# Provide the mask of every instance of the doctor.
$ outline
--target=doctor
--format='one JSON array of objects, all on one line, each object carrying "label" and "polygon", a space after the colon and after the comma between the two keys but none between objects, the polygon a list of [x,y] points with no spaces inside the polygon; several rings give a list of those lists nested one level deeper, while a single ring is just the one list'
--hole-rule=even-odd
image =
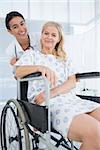
[{"label": "doctor", "polygon": [[13,35],[15,38],[12,42],[8,47],[6,51],[9,58],[9,61],[11,65],[14,65],[18,59],[22,56],[23,53],[28,50],[32,49],[36,48],[35,49],[39,50],[39,39],[38,35],[34,33],[35,34],[32,34],[28,33],[28,30],[23,15],[16,11],[12,11],[6,15],[5,22],[6,27],[9,33]]}]

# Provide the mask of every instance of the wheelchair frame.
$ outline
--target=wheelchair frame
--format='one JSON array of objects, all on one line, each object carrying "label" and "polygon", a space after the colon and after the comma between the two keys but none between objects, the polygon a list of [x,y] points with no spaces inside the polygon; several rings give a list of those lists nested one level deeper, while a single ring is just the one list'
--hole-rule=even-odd
[{"label": "wheelchair frame", "polygon": [[[62,135],[55,130],[53,128],[53,132],[60,136],[60,140],[55,137],[51,135],[51,121],[50,116],[49,97],[50,93],[49,92],[49,84],[46,78],[41,77],[41,73],[36,73],[27,76],[21,79],[18,79],[17,84],[17,93],[18,97],[17,100],[11,99],[7,102],[2,111],[1,118],[1,146],[2,150],[8,150],[8,147],[12,149],[13,142],[17,143],[18,145],[18,150],[31,150],[31,146],[33,149],[33,150],[37,150],[39,141],[43,142],[46,146],[46,149],[49,150],[61,150],[61,147],[66,149],[69,150],[74,150],[74,149],[78,150],[78,148],[74,146],[72,141],[66,141]],[[31,80],[44,80],[45,85],[46,105],[47,106],[41,106],[30,103],[26,99],[21,100],[22,96],[20,92],[21,90],[22,92],[22,82],[25,83],[26,81],[30,81]],[[8,133],[7,129],[8,129],[6,123],[7,125],[7,114],[9,117],[9,112],[13,114],[12,115],[16,124],[17,129],[17,133],[14,137],[13,135],[7,135]],[[86,73],[78,74],[75,76],[79,79],[93,78],[100,77],[100,72],[92,72],[90,73]],[[89,99],[90,101],[91,99],[97,102],[100,102],[100,97],[83,96],[79,95],[81,98]],[[39,133],[35,132],[33,132],[33,127],[37,128],[39,131]],[[30,144],[30,135],[31,133],[32,140],[32,144]],[[51,140],[55,142],[55,144],[52,143]],[[7,139],[6,135],[7,136],[8,136],[8,141]],[[37,120],[37,118],[38,114],[39,116]],[[31,110],[30,108],[31,106],[32,108]],[[24,145],[25,142],[25,147]]]}]

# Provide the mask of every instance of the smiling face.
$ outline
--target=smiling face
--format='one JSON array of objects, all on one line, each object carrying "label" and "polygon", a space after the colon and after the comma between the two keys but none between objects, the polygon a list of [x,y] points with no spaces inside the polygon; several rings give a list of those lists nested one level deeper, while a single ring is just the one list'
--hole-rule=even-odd
[{"label": "smiling face", "polygon": [[43,29],[41,37],[42,49],[47,53],[52,53],[52,52],[55,48],[56,45],[59,41],[59,33],[56,27],[52,25],[53,26],[49,26],[49,25]]},{"label": "smiling face", "polygon": [[8,33],[9,32],[13,35],[15,36],[18,41],[25,39],[27,36],[27,29],[24,19],[18,16],[19,17],[15,17],[11,19],[9,23],[10,29],[8,29]]}]

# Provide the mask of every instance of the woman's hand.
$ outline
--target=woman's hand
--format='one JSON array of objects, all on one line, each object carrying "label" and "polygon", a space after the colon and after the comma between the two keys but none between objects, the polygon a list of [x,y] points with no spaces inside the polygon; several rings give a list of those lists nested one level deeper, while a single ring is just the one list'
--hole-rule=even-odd
[{"label": "woman's hand", "polygon": [[[45,94],[45,92],[44,91],[40,93],[35,97],[35,98],[34,102],[39,105],[43,103],[44,101],[45,103],[45,97],[46,99]],[[56,87],[50,90],[50,98],[52,98],[58,95],[58,92],[57,91],[59,87]]]},{"label": "woman's hand", "polygon": [[42,74],[42,76],[46,77],[50,83],[51,87],[55,87],[56,83],[58,79],[58,78],[53,70],[52,70],[45,66],[39,65],[26,65],[22,66],[17,66],[16,69],[15,73],[17,78],[22,78],[22,77],[35,72],[41,72]]},{"label": "woman's hand", "polygon": [[34,102],[39,105],[42,104],[45,100],[45,94],[46,93],[42,92],[36,96]]},{"label": "woman's hand", "polygon": [[43,66],[39,66],[38,69],[38,71],[42,73],[42,76],[47,77],[48,81],[50,81],[51,85],[51,87],[55,87],[57,80],[58,79],[54,71],[53,71],[47,67]]}]

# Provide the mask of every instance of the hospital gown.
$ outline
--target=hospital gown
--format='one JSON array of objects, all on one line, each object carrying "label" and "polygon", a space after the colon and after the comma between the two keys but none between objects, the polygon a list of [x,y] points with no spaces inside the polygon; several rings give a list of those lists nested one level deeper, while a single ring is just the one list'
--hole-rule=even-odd
[{"label": "hospital gown", "polygon": [[[73,89],[69,92],[65,94],[60,94],[50,100],[50,107],[52,120],[52,124],[54,128],[60,132],[63,136],[67,136],[68,130],[72,120],[75,116],[83,113],[90,112],[99,107],[100,107],[100,105],[97,103],[87,100],[83,100],[75,95],[75,90]],[[68,77],[76,73],[73,66],[71,61],[69,58],[65,61],[62,61],[58,59],[53,55],[49,54],[48,55],[44,54],[39,51],[34,51],[27,51],[16,64],[16,66],[31,65],[41,65],[46,66],[53,70],[56,74],[58,78],[57,86],[63,83]],[[31,81],[29,84],[28,93],[28,97],[31,102],[34,97],[34,96],[38,94],[39,92],[43,90],[43,84],[45,83],[38,81]]]}]

